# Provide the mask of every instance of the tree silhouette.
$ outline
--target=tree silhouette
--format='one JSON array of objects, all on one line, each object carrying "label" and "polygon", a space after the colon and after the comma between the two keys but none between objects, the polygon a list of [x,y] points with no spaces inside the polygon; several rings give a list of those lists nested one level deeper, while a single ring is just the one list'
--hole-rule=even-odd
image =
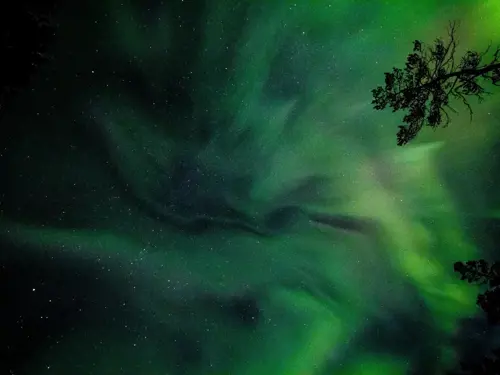
[{"label": "tree silhouette", "polygon": [[484,62],[486,57],[490,52],[491,44],[483,53],[468,50],[457,63],[455,56],[457,45],[455,35],[457,26],[455,22],[450,22],[447,42],[440,38],[436,39],[433,45],[429,47],[419,40],[414,41],[413,52],[408,55],[405,68],[393,68],[392,72],[385,72],[385,87],[379,86],[372,90],[374,110],[384,110],[387,106],[392,107],[393,112],[406,109],[407,113],[403,119],[404,125],[399,126],[399,130],[397,134],[397,145],[403,146],[416,137],[424,125],[434,128],[448,125],[450,120],[447,110],[457,111],[450,106],[450,97],[460,99],[468,109],[472,120],[472,109],[468,102],[467,97],[475,95],[481,102],[488,93],[479,82],[480,79],[500,87],[500,46],[496,48],[489,62]]},{"label": "tree silhouette", "polygon": [[[440,126],[446,127],[451,122],[447,110],[457,113],[450,105],[450,98],[460,99],[467,108],[472,119],[473,112],[467,97],[476,96],[480,103],[489,93],[480,83],[489,83],[495,86],[500,86],[500,46],[495,49],[490,56],[489,61],[485,61],[491,49],[491,45],[482,53],[469,50],[457,61],[456,56],[457,43],[455,35],[457,26],[455,22],[450,22],[447,42],[440,38],[436,39],[431,47],[415,39],[412,53],[408,54],[405,69],[393,68],[392,72],[385,72],[385,86],[379,86],[372,90],[373,98],[372,103],[375,110],[382,110],[389,106],[395,112],[401,110],[407,111],[397,134],[397,144],[402,147],[415,138],[425,125],[435,129]],[[500,262],[489,263],[483,259],[454,263],[454,269],[462,280],[485,286],[486,290],[477,296],[476,304],[485,312],[488,322],[491,326],[500,324]],[[460,362],[461,372],[448,372],[448,375],[500,375],[500,348],[492,350],[492,353],[473,363]]]},{"label": "tree silhouette", "polygon": [[474,283],[480,285],[486,285],[488,289],[484,293],[480,293],[477,298],[477,305],[485,312],[490,324],[500,324],[500,262],[494,262],[491,265],[483,259],[464,262],[456,262],[454,265],[454,271],[461,274],[461,280],[466,280],[470,283]]},{"label": "tree silhouette", "polygon": [[[486,286],[488,290],[478,295],[476,303],[486,314],[489,325],[496,325],[500,324],[500,262],[494,262],[490,265],[487,261],[481,259],[464,262],[456,262],[454,265],[454,271],[460,274],[460,279],[476,284]],[[500,348],[496,348],[492,353],[473,363],[460,362],[461,372],[450,372],[449,375],[496,375],[500,374]]]}]

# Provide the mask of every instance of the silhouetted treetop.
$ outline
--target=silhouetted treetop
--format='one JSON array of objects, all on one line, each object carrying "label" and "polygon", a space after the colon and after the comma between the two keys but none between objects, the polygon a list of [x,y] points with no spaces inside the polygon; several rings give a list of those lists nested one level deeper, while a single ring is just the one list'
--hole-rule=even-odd
[{"label": "silhouetted treetop", "polygon": [[450,120],[447,110],[457,111],[450,106],[450,97],[458,98],[466,105],[472,119],[472,109],[467,100],[467,96],[475,96],[481,101],[488,92],[479,84],[479,78],[500,87],[500,46],[496,48],[489,60],[485,62],[491,46],[481,53],[469,50],[457,61],[455,56],[457,45],[455,37],[456,23],[450,23],[447,42],[440,38],[436,39],[432,46],[427,46],[419,40],[414,41],[413,52],[408,55],[404,70],[394,67],[391,72],[385,72],[385,86],[379,86],[372,90],[374,110],[382,110],[389,106],[393,111],[406,110],[407,114],[403,118],[404,125],[399,126],[399,130],[397,134],[397,143],[401,146],[406,144],[415,137],[424,125],[436,128],[441,125],[446,127]]},{"label": "silhouetted treetop", "polygon": [[486,285],[489,289],[478,295],[476,303],[486,314],[489,324],[500,324],[500,262],[495,262],[491,265],[483,259],[464,262],[456,262],[453,269],[461,275],[461,280],[466,280],[470,283],[475,283],[479,285]]},{"label": "silhouetted treetop", "polygon": [[470,283],[477,283],[480,285],[488,284],[491,289],[500,285],[500,263],[496,262],[491,265],[483,259],[477,260],[463,262],[456,262],[454,265],[454,270],[461,274],[461,280],[466,280]]}]

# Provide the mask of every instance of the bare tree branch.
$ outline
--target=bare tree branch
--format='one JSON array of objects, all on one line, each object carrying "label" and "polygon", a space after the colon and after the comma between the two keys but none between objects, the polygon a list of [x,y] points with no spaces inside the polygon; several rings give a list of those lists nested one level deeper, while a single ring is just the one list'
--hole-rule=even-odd
[{"label": "bare tree branch", "polygon": [[448,33],[449,42],[445,43],[441,38],[436,39],[433,45],[429,47],[425,46],[423,42],[416,40],[414,44],[413,52],[408,55],[404,69],[393,68],[392,72],[385,72],[385,86],[379,86],[372,91],[374,109],[382,110],[389,106],[393,111],[406,110],[407,114],[403,119],[404,124],[399,126],[397,137],[399,146],[404,145],[416,137],[424,126],[435,128],[448,125],[451,119],[444,108],[449,107],[449,99],[453,97],[461,100],[468,110],[472,121],[472,108],[468,102],[467,98],[474,95],[481,101],[490,94],[478,81],[482,79],[496,86],[500,86],[500,46],[497,47],[490,62],[482,63],[490,51],[491,45],[482,53],[468,50],[457,63],[455,54],[458,44],[455,37],[457,22],[450,22]]}]

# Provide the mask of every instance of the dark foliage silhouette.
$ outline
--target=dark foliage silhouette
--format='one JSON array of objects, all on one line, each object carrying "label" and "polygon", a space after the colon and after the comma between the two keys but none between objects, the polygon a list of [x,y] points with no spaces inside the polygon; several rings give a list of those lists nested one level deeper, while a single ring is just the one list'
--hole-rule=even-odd
[{"label": "dark foliage silhouette", "polygon": [[471,283],[482,285],[485,285],[489,288],[484,293],[480,293],[477,298],[477,305],[485,312],[490,324],[500,324],[500,262],[495,262],[491,265],[483,259],[464,262],[456,262],[453,269],[461,275],[461,280],[465,280]]},{"label": "dark foliage silhouette", "polygon": [[[446,127],[450,121],[448,111],[457,112],[450,104],[451,99],[459,99],[467,108],[472,121],[473,110],[468,101],[468,97],[476,97],[480,102],[490,93],[483,87],[485,83],[500,87],[500,45],[493,52],[490,46],[481,53],[469,50],[457,61],[456,54],[457,46],[456,35],[457,23],[450,22],[447,42],[440,38],[436,39],[432,46],[427,46],[421,41],[415,39],[412,53],[408,54],[405,69],[395,68],[385,74],[385,84],[372,90],[373,98],[372,103],[375,110],[382,110],[390,106],[394,112],[402,110],[407,112],[397,134],[397,145],[402,146],[412,141],[425,125],[435,129],[441,126]],[[483,259],[454,263],[454,271],[460,274],[460,278],[474,284],[485,286],[486,290],[478,295],[476,303],[485,313],[490,326],[500,325],[500,262],[489,263]],[[461,372],[450,372],[449,375],[500,375],[500,347],[480,360],[469,363],[460,362]]]},{"label": "dark foliage silhouette", "polygon": [[[485,286],[487,290],[483,293],[480,293],[477,298],[477,304],[486,314],[488,322],[491,326],[500,324],[500,262],[489,263],[483,259],[463,262],[456,262],[454,265],[454,271],[460,274],[460,279],[475,284]],[[481,361],[477,361],[472,363],[461,363],[461,372],[454,372],[449,375],[487,375],[500,374],[500,348],[492,350],[492,353],[484,357]]]},{"label": "dark foliage silhouette", "polygon": [[394,112],[403,110],[408,112],[403,119],[404,124],[399,126],[399,130],[397,134],[397,145],[403,146],[416,137],[424,126],[435,128],[448,125],[450,120],[448,111],[457,112],[450,104],[450,98],[460,99],[467,108],[472,119],[472,109],[467,98],[475,95],[481,102],[489,92],[481,85],[480,80],[491,83],[496,86],[500,86],[500,46],[493,52],[489,46],[483,53],[468,50],[457,62],[456,55],[457,42],[455,36],[457,24],[450,23],[447,42],[440,38],[436,39],[432,46],[427,46],[419,40],[414,41],[413,52],[408,55],[405,68],[393,68],[392,72],[385,72],[385,86],[379,86],[372,90],[374,110],[383,110],[388,106],[392,108]]}]

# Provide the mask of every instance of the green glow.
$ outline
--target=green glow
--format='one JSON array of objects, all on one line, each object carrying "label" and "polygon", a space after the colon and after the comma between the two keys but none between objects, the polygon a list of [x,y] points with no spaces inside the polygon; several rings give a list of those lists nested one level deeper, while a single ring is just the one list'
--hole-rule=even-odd
[{"label": "green glow", "polygon": [[[474,111],[478,124],[470,124],[464,108],[449,129],[426,133],[406,148],[395,147],[398,115],[376,112],[370,107],[370,90],[383,79],[383,72],[402,62],[415,38],[431,39],[443,33],[449,14],[470,14],[462,21],[465,27],[491,25],[478,39],[500,38],[491,31],[500,14],[491,0],[465,13],[471,6],[469,1],[367,2],[314,0],[278,1],[210,1],[197,13],[185,13],[199,18],[196,41],[184,39],[188,33],[176,16],[186,4],[162,5],[154,8],[154,16],[129,1],[107,1],[95,6],[101,34],[90,32],[89,40],[99,40],[101,53],[95,56],[82,46],[82,69],[97,70],[88,82],[74,81],[73,60],[61,62],[60,80],[78,94],[74,100],[79,123],[92,130],[92,141],[106,149],[107,165],[94,144],[78,145],[76,152],[54,151],[57,160],[48,162],[36,136],[19,146],[17,167],[40,182],[33,201],[70,200],[62,223],[47,217],[44,224],[12,211],[2,215],[1,238],[25,248],[27,258],[45,250],[57,258],[101,261],[118,291],[127,282],[135,286],[126,302],[142,313],[134,332],[78,326],[64,336],[63,345],[40,350],[30,363],[31,374],[43,374],[49,361],[52,374],[81,374],[90,374],[115,374],[121,366],[141,374],[246,375],[401,375],[418,365],[419,358],[371,343],[370,326],[399,327],[398,336],[425,332],[429,342],[437,343],[435,374],[456,362],[456,348],[449,344],[462,320],[478,312],[474,301],[478,290],[456,279],[452,262],[480,257],[482,244],[464,224],[466,217],[499,217],[497,194],[487,189],[488,177],[486,167],[495,168],[489,156],[498,135],[498,95],[489,98]],[[311,223],[303,213],[286,225],[266,226],[266,220],[280,208],[291,206],[308,212],[368,219],[376,224],[377,234],[353,233]],[[256,294],[263,315],[254,327],[242,327],[215,308],[205,306],[204,298],[229,298],[250,292]],[[177,330],[202,348],[201,360],[179,364],[172,332]],[[195,235],[169,224],[168,220],[185,224],[204,217],[218,223]],[[189,105],[164,92],[162,87],[181,77]],[[12,177],[12,201],[22,201],[27,188],[18,175]],[[70,192],[73,186],[86,186],[73,198],[55,197],[59,184]],[[75,45],[83,33],[68,21],[62,25]],[[455,182],[478,167],[480,178],[468,180],[475,191]],[[174,173],[182,159],[190,175],[176,185]],[[56,125],[64,129],[75,117],[62,111]],[[58,141],[46,134],[40,137],[69,145],[78,138],[71,134]],[[134,84],[120,82],[119,75],[133,74]],[[94,344],[104,340],[107,351],[96,353]],[[38,152],[41,156],[24,161],[23,155]],[[414,343],[429,357],[424,342]],[[233,228],[240,222],[248,231]],[[483,21],[486,6],[490,19]],[[70,47],[62,43],[58,52]]]}]

